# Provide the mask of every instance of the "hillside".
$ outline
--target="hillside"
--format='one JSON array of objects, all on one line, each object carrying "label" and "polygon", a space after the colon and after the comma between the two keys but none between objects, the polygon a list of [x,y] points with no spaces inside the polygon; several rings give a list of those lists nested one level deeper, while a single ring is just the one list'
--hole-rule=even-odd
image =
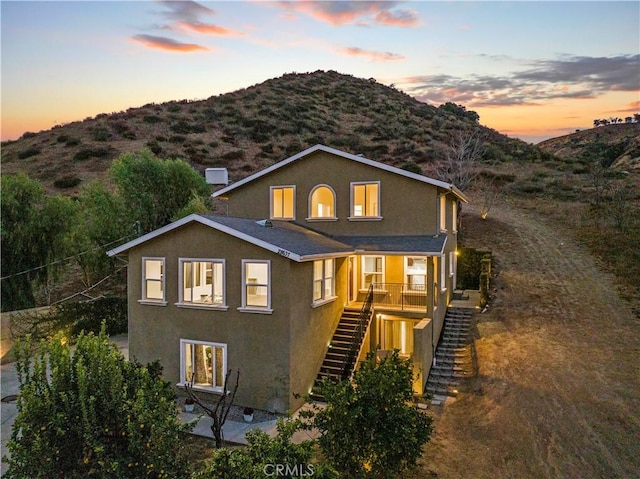
[{"label": "hillside", "polygon": [[20,171],[40,180],[50,191],[75,194],[80,187],[95,178],[102,178],[114,158],[122,153],[148,147],[162,158],[184,158],[199,170],[209,167],[228,167],[231,180],[236,180],[311,146],[320,143],[397,166],[411,160],[428,172],[432,163],[438,160],[455,131],[477,128],[492,146],[492,156],[520,159],[540,157],[540,149],[521,141],[509,138],[479,124],[473,117],[474,113],[451,104],[437,108],[418,101],[394,88],[380,84],[373,79],[362,79],[334,72],[317,71],[305,74],[288,74],[248,88],[198,101],[179,101],[147,105],[59,126],[39,133],[26,133],[17,141],[4,143],[2,149],[2,165],[4,173]]},{"label": "hillside", "polygon": [[640,169],[640,123],[621,123],[602,126],[580,131],[567,135],[551,139],[542,142],[536,145],[546,152],[565,160],[577,160],[595,155],[599,155],[611,168],[619,170],[635,170]]}]

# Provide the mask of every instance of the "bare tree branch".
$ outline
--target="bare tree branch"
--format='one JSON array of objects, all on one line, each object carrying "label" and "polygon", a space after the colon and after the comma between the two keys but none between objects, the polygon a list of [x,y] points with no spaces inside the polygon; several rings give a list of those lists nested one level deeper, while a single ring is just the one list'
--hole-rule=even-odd
[{"label": "bare tree branch", "polygon": [[188,397],[201,407],[204,411],[213,421],[211,428],[216,444],[216,448],[224,447],[224,443],[223,426],[226,421],[231,408],[233,405],[239,384],[240,371],[236,370],[235,381],[235,385],[232,392],[227,389],[232,372],[231,368],[226,372],[223,391],[217,400],[213,409],[206,405],[193,391],[193,384],[190,382],[185,383],[185,390]]},{"label": "bare tree branch", "polygon": [[467,189],[478,174],[478,170],[477,166],[484,152],[484,142],[478,131],[459,131],[453,138],[446,151],[444,160],[435,171],[437,178],[441,180],[454,185],[463,191]]}]

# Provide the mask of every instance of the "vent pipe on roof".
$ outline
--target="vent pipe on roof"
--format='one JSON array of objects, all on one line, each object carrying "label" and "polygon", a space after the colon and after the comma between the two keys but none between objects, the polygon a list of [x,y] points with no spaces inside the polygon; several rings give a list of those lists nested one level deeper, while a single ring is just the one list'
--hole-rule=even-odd
[{"label": "vent pipe on roof", "polygon": [[262,220],[256,221],[257,224],[264,227],[273,227],[273,225],[271,221],[266,219],[264,220]]}]

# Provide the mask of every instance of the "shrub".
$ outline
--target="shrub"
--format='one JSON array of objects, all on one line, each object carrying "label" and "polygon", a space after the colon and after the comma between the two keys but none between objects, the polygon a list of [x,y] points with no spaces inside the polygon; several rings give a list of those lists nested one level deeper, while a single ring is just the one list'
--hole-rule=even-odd
[{"label": "shrub", "polygon": [[74,160],[79,161],[83,161],[93,157],[97,158],[109,156],[110,151],[108,148],[100,147],[88,147],[80,150],[74,155]]},{"label": "shrub", "polygon": [[320,393],[326,398],[327,408],[316,410],[312,423],[321,433],[319,440],[320,446],[329,463],[347,477],[382,478],[397,478],[406,470],[415,466],[422,453],[422,447],[429,439],[432,432],[432,419],[411,402],[413,394],[413,377],[410,363],[400,358],[397,351],[376,364],[374,354],[369,354],[367,359],[353,377],[353,382],[345,380],[335,384],[324,382]]},{"label": "shrub", "polygon": [[162,148],[159,144],[157,140],[149,140],[146,144],[146,145],[153,153],[157,155],[161,153],[162,152]]},{"label": "shrub", "polygon": [[242,150],[233,150],[228,152],[221,156],[222,159],[229,160],[234,160],[243,159],[245,156],[245,152]]},{"label": "shrub", "polygon": [[53,185],[57,188],[64,189],[68,188],[72,188],[80,184],[81,180],[79,177],[72,175],[68,175],[59,178],[54,181]]},{"label": "shrub", "polygon": [[100,141],[102,142],[107,141],[111,138],[111,134],[107,128],[103,126],[98,126],[100,127],[96,127],[92,128],[90,132],[92,137],[95,141]]},{"label": "shrub", "polygon": [[161,369],[157,363],[144,366],[134,361],[126,361],[102,330],[98,336],[84,334],[79,337],[74,351],[58,337],[50,343],[41,341],[39,353],[33,353],[30,342],[18,342],[15,347],[16,365],[20,387],[17,415],[8,445],[10,456],[6,479],[77,478],[134,479],[144,477],[165,478],[188,477],[188,465],[180,439],[185,426],[181,426],[175,414],[175,395],[170,384],[159,377]]},{"label": "shrub", "polygon": [[145,115],[143,118],[143,122],[150,124],[154,124],[163,122],[164,120],[160,116],[156,115]]},{"label": "shrub", "polygon": [[77,138],[71,137],[66,141],[65,146],[69,147],[76,146],[78,146],[80,143],[81,145],[81,140]]},{"label": "shrub", "polygon": [[52,312],[52,320],[59,326],[58,329],[68,329],[72,336],[77,336],[83,331],[87,333],[99,333],[103,324],[107,334],[112,335],[126,333],[128,328],[127,319],[127,302],[126,298],[111,297],[105,297],[91,301],[87,301],[72,303],[65,303],[55,306]]},{"label": "shrub", "polygon": [[34,146],[31,146],[18,153],[18,158],[21,159],[25,159],[36,155],[40,153],[40,149]]}]

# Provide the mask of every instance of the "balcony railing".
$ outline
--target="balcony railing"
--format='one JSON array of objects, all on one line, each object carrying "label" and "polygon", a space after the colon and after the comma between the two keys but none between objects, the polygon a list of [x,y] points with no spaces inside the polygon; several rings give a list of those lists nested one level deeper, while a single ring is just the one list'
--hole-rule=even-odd
[{"label": "balcony railing", "polygon": [[404,310],[414,310],[427,311],[427,301],[428,297],[425,285],[414,285],[403,283],[373,283],[373,301],[374,305]]}]

